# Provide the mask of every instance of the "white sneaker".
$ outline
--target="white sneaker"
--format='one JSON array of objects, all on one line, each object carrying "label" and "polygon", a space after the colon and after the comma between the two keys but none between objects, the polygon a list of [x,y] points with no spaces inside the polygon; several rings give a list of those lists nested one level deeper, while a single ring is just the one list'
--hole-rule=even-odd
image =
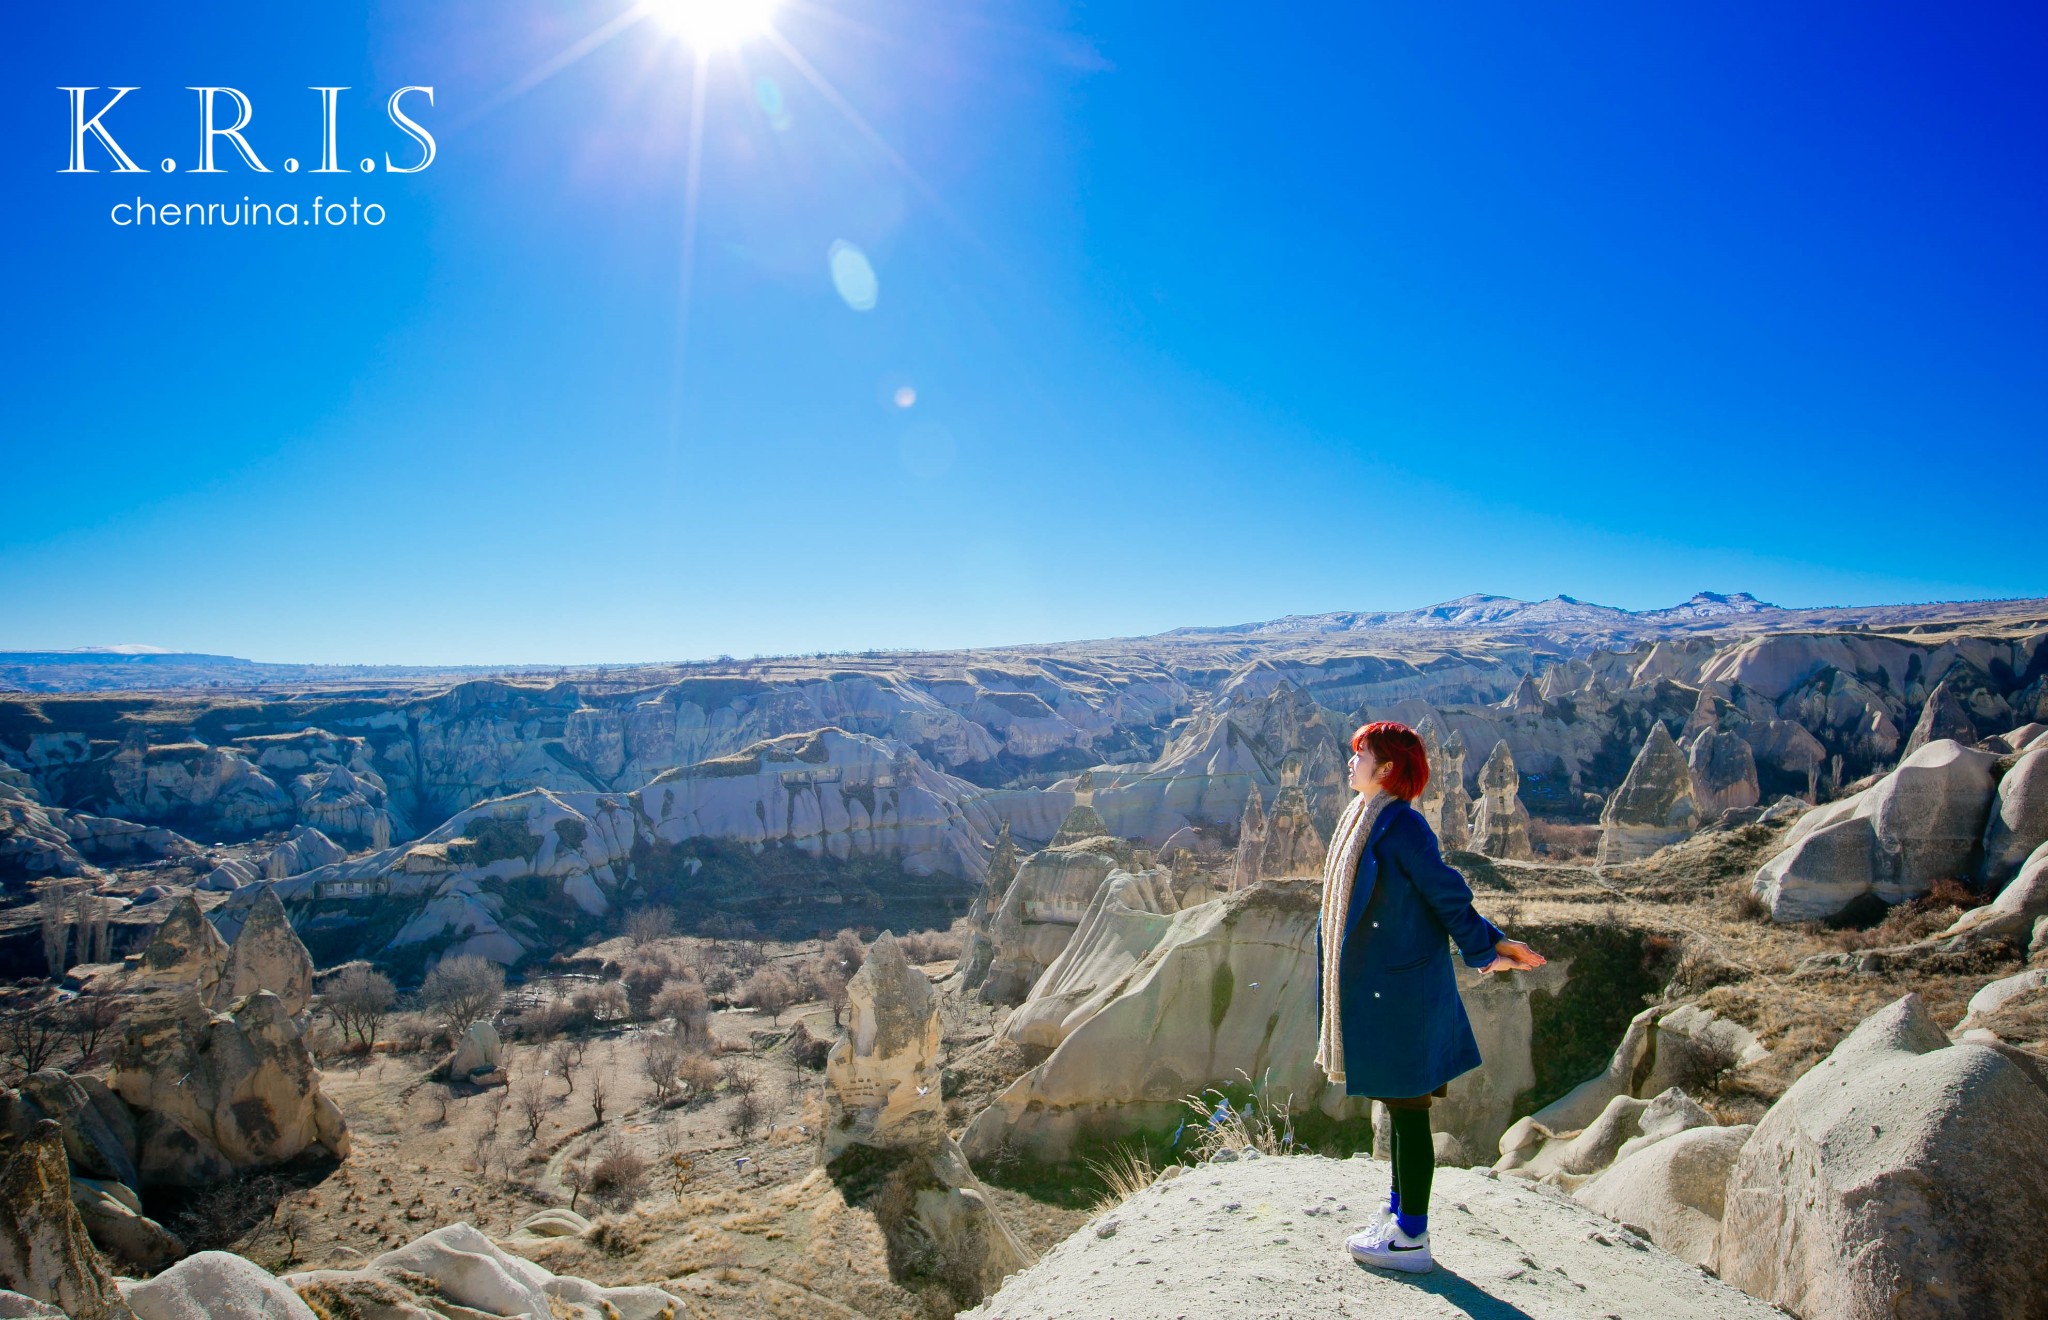
[{"label": "white sneaker", "polygon": [[1378,1232],[1357,1235],[1346,1243],[1351,1255],[1362,1264],[1378,1268],[1417,1273],[1430,1272],[1434,1266],[1427,1231],[1413,1238],[1400,1230],[1397,1222],[1391,1222]]}]

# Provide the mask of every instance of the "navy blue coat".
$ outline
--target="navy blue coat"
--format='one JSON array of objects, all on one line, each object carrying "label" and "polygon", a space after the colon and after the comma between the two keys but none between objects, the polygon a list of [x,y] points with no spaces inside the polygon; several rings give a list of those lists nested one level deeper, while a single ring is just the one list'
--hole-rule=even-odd
[{"label": "navy blue coat", "polygon": [[[1420,1097],[1482,1063],[1457,987],[1449,950],[1454,943],[1469,967],[1480,968],[1491,962],[1503,932],[1474,910],[1472,892],[1461,874],[1443,861],[1435,835],[1410,804],[1397,800],[1382,809],[1362,854],[1349,899],[1339,961],[1340,1010],[1347,1094],[1388,1098]],[[1322,943],[1331,933],[1318,929],[1318,1012],[1321,1004]]]}]

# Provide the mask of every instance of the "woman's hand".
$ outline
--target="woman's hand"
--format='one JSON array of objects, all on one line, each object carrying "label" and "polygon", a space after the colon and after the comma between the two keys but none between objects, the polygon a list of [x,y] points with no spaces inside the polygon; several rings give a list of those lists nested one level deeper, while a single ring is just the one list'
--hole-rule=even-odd
[{"label": "woman's hand", "polygon": [[1520,941],[1504,939],[1495,944],[1496,959],[1480,970],[1486,973],[1519,970],[1533,970],[1546,964],[1547,959]]}]

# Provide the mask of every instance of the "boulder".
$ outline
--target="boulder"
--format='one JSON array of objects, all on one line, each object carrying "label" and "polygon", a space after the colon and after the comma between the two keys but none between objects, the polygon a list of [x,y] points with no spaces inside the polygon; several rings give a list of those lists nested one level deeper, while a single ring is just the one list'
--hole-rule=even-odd
[{"label": "boulder", "polygon": [[159,1270],[186,1253],[184,1243],[157,1222],[143,1214],[141,1204],[134,1191],[122,1183],[73,1177],[71,1181],[71,1197],[94,1244],[130,1269],[147,1273]]},{"label": "boulder", "polygon": [[408,1244],[372,1259],[371,1268],[388,1275],[413,1275],[431,1281],[439,1295],[449,1301],[494,1316],[549,1320],[552,1312],[546,1285],[552,1276],[544,1268],[506,1252],[470,1224],[458,1223],[439,1228]]},{"label": "boulder", "polygon": [[481,1017],[470,1025],[459,1040],[446,1066],[446,1076],[452,1081],[465,1081],[478,1073],[496,1070],[502,1061],[502,1044],[499,1034],[490,1020]]},{"label": "boulder", "polygon": [[145,977],[169,985],[190,986],[204,1002],[211,1002],[230,956],[227,944],[201,911],[195,899],[188,894],[172,903],[142,954],[140,970]]},{"label": "boulder", "polygon": [[[1690,836],[1700,824],[1700,812],[1693,795],[1693,773],[1685,752],[1680,749],[1661,721],[1656,721],[1621,785],[1610,795],[1602,811],[1598,864],[1612,865],[1648,857],[1660,849]],[[1715,736],[1708,730],[1702,737]]]},{"label": "boulder", "polygon": [[2043,999],[2048,999],[2048,968],[2036,967],[1988,983],[1977,991],[1968,1003],[1965,1015],[1952,1034],[1959,1036],[1976,1029],[1987,1029],[1998,1035],[2006,1034],[1997,1030],[2009,1013],[2028,1007],[2041,1007]]},{"label": "boulder", "polygon": [[851,1144],[881,1149],[900,1147],[931,1148],[943,1137],[945,1129],[939,1070],[941,1028],[936,995],[928,978],[909,963],[892,935],[885,932],[873,943],[863,964],[847,984],[849,1027],[826,1058],[827,1116],[823,1141],[827,1161]]},{"label": "boulder", "polygon": [[256,900],[246,910],[228,956],[217,994],[218,1004],[230,1004],[258,991],[267,991],[277,996],[291,1015],[302,1014],[310,1002],[314,970],[309,952],[293,929],[282,904],[271,886],[260,887]]},{"label": "boulder", "polygon": [[1906,996],[1868,1018],[1771,1106],[1730,1173],[1714,1265],[1724,1280],[1811,1320],[1862,1320],[1863,1316],[2018,1317],[2032,1315],[2048,1290],[2048,1254],[2015,1249],[2012,1225],[2048,1222],[2048,1083],[2038,1059],[2005,1048],[1950,1041],[1914,994]]},{"label": "boulder", "polygon": [[1755,1128],[1753,1124],[1718,1128],[1709,1123],[1692,1126],[1648,1145],[1626,1150],[1613,1166],[1572,1193],[1580,1203],[1610,1219],[1646,1234],[1660,1247],[1693,1265],[1711,1265],[1723,1213],[1728,1174]]},{"label": "boulder", "polygon": [[[362,1316],[367,1320],[439,1320],[443,1316],[518,1317],[530,1320],[678,1320],[684,1310],[676,1297],[656,1287],[604,1287],[580,1278],[560,1276],[507,1251],[466,1222],[441,1227],[354,1270],[305,1270],[282,1279],[300,1297],[321,1305],[321,1315]],[[581,1218],[556,1209],[533,1218],[550,1224]]]},{"label": "boulder", "polygon": [[0,1285],[39,1302],[53,1303],[74,1320],[126,1320],[131,1314],[92,1246],[84,1224],[72,1200],[68,1163],[59,1126],[45,1119],[24,1138],[0,1135]]},{"label": "boulder", "polygon": [[521,1222],[518,1231],[527,1235],[547,1238],[564,1237],[580,1237],[591,1228],[590,1221],[573,1211],[557,1207],[540,1211]]},{"label": "boulder", "polygon": [[1993,799],[1996,756],[1946,740],[1928,743],[1869,788],[1808,813],[1789,830],[1784,847],[1760,867],[1752,882],[1755,893],[1770,907],[1773,920],[1787,922],[1828,919],[1866,893],[1892,904],[1925,894],[1936,879],[1973,876]]},{"label": "boulder", "polygon": [[1505,740],[1496,742],[1479,775],[1481,795],[1475,808],[1471,829],[1471,847],[1484,855],[1506,859],[1524,859],[1534,856],[1529,837],[1529,814],[1519,797],[1520,779],[1511,750]]},{"label": "boulder", "polygon": [[210,1013],[189,997],[132,1019],[113,1055],[113,1089],[131,1108],[142,1112],[140,1173],[145,1184],[196,1185],[218,1177],[218,1160],[236,1169],[281,1162],[317,1146],[340,1158],[350,1147],[338,1106],[321,1090],[320,1075],[283,1000],[261,990],[220,1013]]},{"label": "boulder", "polygon": [[2048,746],[2023,753],[1999,781],[1983,839],[1983,888],[1997,894],[2015,878],[2031,856],[2048,838]]},{"label": "boulder", "polygon": [[1872,789],[1872,819],[1879,850],[1871,891],[1889,904],[1924,895],[1934,879],[1967,877],[1975,873],[1995,789],[1996,757],[1952,741],[1932,741],[1908,757]]},{"label": "boulder", "polygon": [[0,1320],[66,1320],[65,1313],[52,1305],[10,1290],[0,1289]]},{"label": "boulder", "polygon": [[1633,1154],[1682,1130],[1713,1125],[1713,1117],[1675,1086],[1646,1101],[1624,1093],[1613,1096],[1593,1122],[1575,1135],[1548,1140],[1535,1150],[1516,1170],[1532,1178],[1558,1173],[1576,1178],[1600,1173],[1626,1154]]},{"label": "boulder", "polygon": [[122,1293],[138,1320],[320,1320],[289,1285],[241,1256],[222,1251],[203,1251],[188,1257],[145,1282],[122,1281]]}]

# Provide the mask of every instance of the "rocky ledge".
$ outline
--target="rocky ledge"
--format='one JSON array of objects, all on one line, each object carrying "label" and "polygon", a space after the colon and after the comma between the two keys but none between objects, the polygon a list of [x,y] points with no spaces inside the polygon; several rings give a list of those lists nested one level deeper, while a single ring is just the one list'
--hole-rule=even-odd
[{"label": "rocky ledge", "polygon": [[1352,1263],[1343,1240],[1375,1216],[1389,1189],[1389,1166],[1382,1161],[1293,1155],[1200,1165],[1161,1180],[1075,1234],[965,1317],[989,1320],[1114,1316],[1118,1320],[1214,1315],[1412,1320],[1418,1317],[1522,1316],[1535,1320],[1654,1315],[1663,1320],[1761,1320],[1782,1314],[1551,1189],[1487,1171],[1438,1169],[1429,1224],[1438,1269],[1423,1276],[1382,1273]]}]

